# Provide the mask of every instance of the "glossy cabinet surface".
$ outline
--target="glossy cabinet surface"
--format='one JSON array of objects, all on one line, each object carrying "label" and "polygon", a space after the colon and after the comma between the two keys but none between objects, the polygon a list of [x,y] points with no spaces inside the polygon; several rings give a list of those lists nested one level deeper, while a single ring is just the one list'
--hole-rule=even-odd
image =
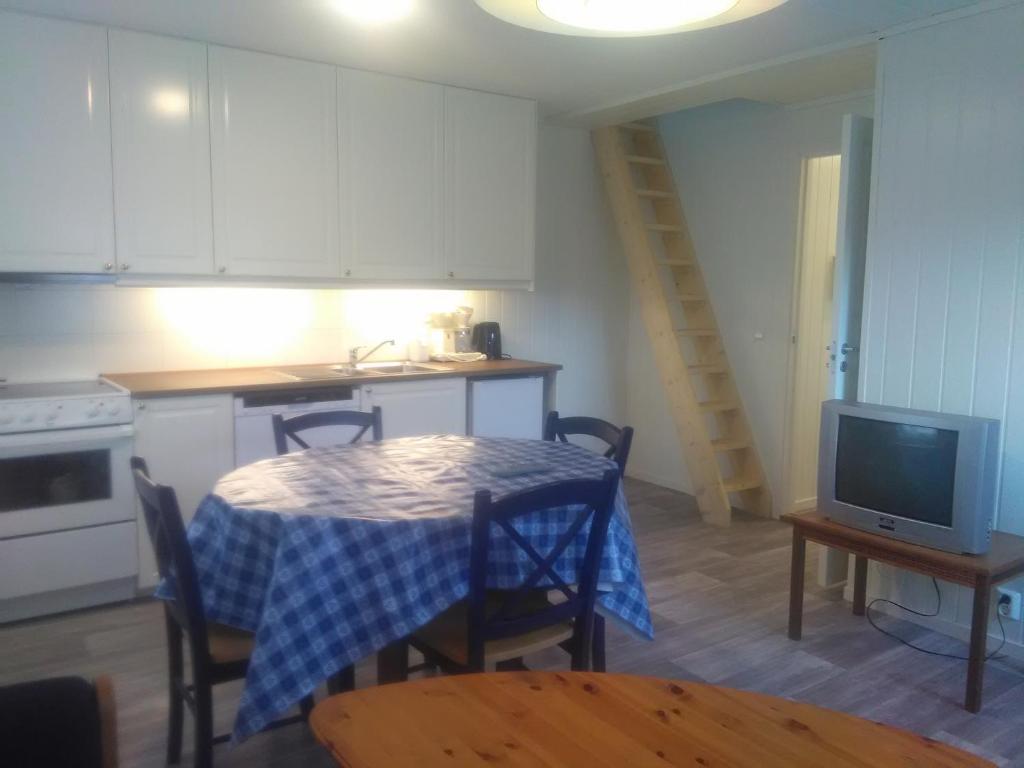
[{"label": "glossy cabinet surface", "polygon": [[362,410],[370,411],[375,406],[381,406],[383,434],[385,439],[391,438],[438,434],[466,434],[467,403],[466,398],[466,378],[453,378],[405,382],[384,383],[362,387]]},{"label": "glossy cabinet surface", "polygon": [[117,251],[120,271],[168,274],[212,274],[213,254],[210,166],[210,135],[206,47],[203,43],[110,29],[109,38],[114,181]]},{"label": "glossy cabinet surface", "polygon": [[336,67],[236,49],[209,46],[214,231],[217,271],[228,275],[312,278],[340,278],[338,251],[338,169],[336,119]]},{"label": "glossy cabinet surface", "polygon": [[346,277],[369,279],[439,279],[443,277],[443,207],[444,89],[439,85],[355,70],[339,70],[339,127],[342,259]]},{"label": "glossy cabinet surface", "polygon": [[0,267],[3,271],[100,273],[114,269],[114,247],[106,29],[100,27],[0,12],[0,231]]},{"label": "glossy cabinet surface", "polygon": [[[135,400],[134,404],[135,454],[146,459],[152,476],[156,482],[174,487],[184,519],[189,521],[202,500],[212,489],[219,478],[234,469],[234,415],[232,394],[170,397]],[[138,522],[139,554],[139,584],[143,589],[156,584],[156,566],[144,519],[140,517]]]},{"label": "glossy cabinet surface", "polygon": [[531,101],[454,88],[445,88],[446,132],[446,267],[450,278],[461,280],[530,280],[533,276],[537,122],[536,104]]}]

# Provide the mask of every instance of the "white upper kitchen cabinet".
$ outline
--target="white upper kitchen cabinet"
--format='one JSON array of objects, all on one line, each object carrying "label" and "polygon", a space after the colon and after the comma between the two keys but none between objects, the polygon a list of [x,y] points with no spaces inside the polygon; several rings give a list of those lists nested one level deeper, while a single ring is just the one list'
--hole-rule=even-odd
[{"label": "white upper kitchen cabinet", "polygon": [[361,394],[361,408],[368,412],[375,406],[381,407],[383,434],[384,439],[435,434],[466,434],[467,401],[466,396],[466,378],[441,378],[402,382],[390,382],[363,386]]},{"label": "white upper kitchen cabinet", "polygon": [[115,268],[106,29],[95,26],[0,12],[0,263],[0,271],[101,273]]},{"label": "white upper kitchen cabinet", "polygon": [[339,134],[342,268],[345,275],[357,279],[440,279],[444,277],[443,248],[444,88],[440,85],[360,71],[341,69],[339,73]]},{"label": "white upper kitchen cabinet", "polygon": [[218,272],[230,275],[306,278],[341,277],[338,250],[338,184],[336,67],[243,50],[209,46],[209,52],[215,259]]},{"label": "white upper kitchen cabinet", "polygon": [[533,280],[537,123],[536,103],[532,101],[449,87],[445,89],[446,140],[446,268],[448,277],[458,280]]},{"label": "white upper kitchen cabinet", "polygon": [[118,30],[109,30],[111,103],[117,251],[120,271],[156,274],[211,274],[213,270],[213,248],[210,167],[210,135],[206,45],[201,43]]},{"label": "white upper kitchen cabinet", "polygon": [[[233,397],[229,394],[165,397],[134,400],[135,454],[144,458],[155,481],[175,488],[182,514],[186,522],[190,520],[205,495],[210,492],[219,478],[234,469],[234,414]],[[138,522],[139,550],[139,584],[142,589],[156,584],[156,565],[141,509]]]}]

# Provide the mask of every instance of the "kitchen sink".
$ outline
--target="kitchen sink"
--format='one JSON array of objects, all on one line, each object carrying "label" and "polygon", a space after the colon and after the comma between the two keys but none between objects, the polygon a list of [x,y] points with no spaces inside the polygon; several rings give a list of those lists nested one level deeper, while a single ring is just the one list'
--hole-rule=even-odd
[{"label": "kitchen sink", "polygon": [[290,366],[273,369],[275,372],[298,381],[312,381],[344,379],[356,376],[408,375],[415,374],[445,372],[453,369],[438,365],[425,365],[409,362],[390,362],[359,364],[354,368],[348,364]]}]

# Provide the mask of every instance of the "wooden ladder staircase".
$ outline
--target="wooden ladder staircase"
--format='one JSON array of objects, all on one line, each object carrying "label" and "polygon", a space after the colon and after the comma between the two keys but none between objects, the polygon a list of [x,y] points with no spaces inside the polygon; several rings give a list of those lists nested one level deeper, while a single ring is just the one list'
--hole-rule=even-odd
[{"label": "wooden ladder staircase", "polygon": [[729,525],[734,494],[739,508],[765,516],[771,514],[771,498],[746,415],[735,384],[670,169],[655,126],[644,123],[631,123],[594,130],[594,141],[616,223],[677,430],[702,517],[713,524]]}]

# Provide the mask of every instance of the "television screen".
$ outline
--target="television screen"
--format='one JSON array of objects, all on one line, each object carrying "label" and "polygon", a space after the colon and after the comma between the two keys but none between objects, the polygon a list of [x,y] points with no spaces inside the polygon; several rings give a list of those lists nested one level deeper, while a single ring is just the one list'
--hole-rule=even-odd
[{"label": "television screen", "polygon": [[952,526],[953,499],[956,459],[959,433],[955,431],[841,415],[839,419],[835,474],[835,500],[890,515],[948,527]]}]

